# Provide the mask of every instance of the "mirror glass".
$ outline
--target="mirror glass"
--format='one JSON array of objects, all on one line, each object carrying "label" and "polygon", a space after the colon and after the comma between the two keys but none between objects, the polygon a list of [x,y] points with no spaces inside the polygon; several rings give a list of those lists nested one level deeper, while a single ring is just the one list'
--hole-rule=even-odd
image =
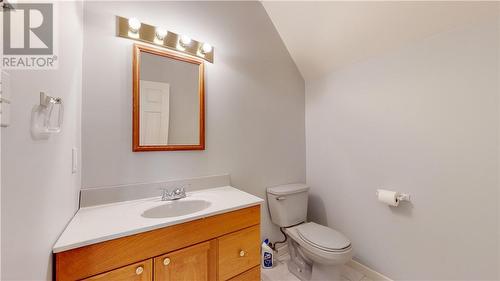
[{"label": "mirror glass", "polygon": [[145,150],[181,150],[204,149],[203,114],[203,61],[166,50],[153,49],[140,46],[136,53],[135,66],[137,73],[134,98],[134,109],[138,112],[134,112],[134,125],[138,125],[138,129],[134,127],[134,150],[138,151]]}]

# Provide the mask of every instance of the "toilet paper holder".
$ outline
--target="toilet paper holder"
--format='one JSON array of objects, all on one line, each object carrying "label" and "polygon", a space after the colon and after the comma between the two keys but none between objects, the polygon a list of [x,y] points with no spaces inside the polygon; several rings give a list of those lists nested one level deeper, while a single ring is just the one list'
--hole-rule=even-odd
[{"label": "toilet paper holder", "polygon": [[397,195],[398,200],[401,201],[406,201],[411,202],[411,199],[409,194],[407,194],[401,193]]},{"label": "toilet paper holder", "polygon": [[[406,201],[411,202],[411,198],[410,194],[402,193],[397,192],[396,199],[397,197],[397,201]],[[379,192],[379,190],[376,191],[376,195],[378,198]]]}]

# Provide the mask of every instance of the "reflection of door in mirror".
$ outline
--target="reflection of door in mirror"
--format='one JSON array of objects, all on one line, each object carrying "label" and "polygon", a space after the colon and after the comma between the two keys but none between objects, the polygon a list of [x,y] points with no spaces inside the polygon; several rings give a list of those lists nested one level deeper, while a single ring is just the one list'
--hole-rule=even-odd
[{"label": "reflection of door in mirror", "polygon": [[165,83],[142,80],[140,82],[140,105],[140,145],[164,145],[168,144],[169,118],[169,107],[170,85]]}]

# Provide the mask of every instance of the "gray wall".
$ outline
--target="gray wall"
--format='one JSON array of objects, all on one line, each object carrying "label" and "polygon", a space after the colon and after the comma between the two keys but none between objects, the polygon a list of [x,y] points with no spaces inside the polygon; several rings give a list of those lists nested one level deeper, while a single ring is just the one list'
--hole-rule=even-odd
[{"label": "gray wall", "polygon": [[[498,250],[498,203],[499,53],[499,28],[497,21],[455,30],[435,36],[417,44],[352,66],[315,81],[306,81],[306,122],[307,180],[312,187],[311,194],[310,215],[313,220],[325,223],[343,232],[352,240],[356,258],[376,270],[396,280],[497,280]],[[375,195],[377,187],[411,193],[414,203],[391,208],[377,201]]]},{"label": "gray wall", "polygon": [[[149,182],[225,173],[230,173],[233,186],[264,198],[266,186],[305,180],[304,82],[261,4],[256,2],[95,2],[85,2],[83,90],[83,165],[82,186],[88,188],[142,182]],[[134,153],[131,149],[132,53],[133,41],[115,36],[115,15],[134,17],[153,25],[158,25],[177,33],[186,34],[197,40],[209,42],[215,47],[215,63],[206,63],[206,151],[194,151]],[[274,239],[280,238],[278,230],[270,225],[266,207],[262,211],[264,236],[272,235]]]},{"label": "gray wall", "polygon": [[198,85],[199,81],[199,66],[194,64],[184,62],[147,53],[141,53],[141,80],[167,83],[170,85],[169,102],[169,125],[168,144],[199,144],[199,89]]},{"label": "gray wall", "polygon": [[[1,243],[2,271],[1,280],[52,280],[52,246],[78,207],[78,196],[81,183],[80,174],[72,174],[72,147],[80,148],[81,114],[82,41],[82,21],[83,11],[81,3],[69,2],[58,2],[58,18],[65,23],[58,25],[59,65],[58,70],[36,71],[19,70],[10,72],[12,93],[11,116],[11,127],[1,129],[1,166],[2,170],[1,223]],[[61,133],[53,136],[48,140],[34,141],[30,135],[30,114],[33,106],[39,103],[39,91],[55,96],[62,97],[65,107],[64,122]]]}]

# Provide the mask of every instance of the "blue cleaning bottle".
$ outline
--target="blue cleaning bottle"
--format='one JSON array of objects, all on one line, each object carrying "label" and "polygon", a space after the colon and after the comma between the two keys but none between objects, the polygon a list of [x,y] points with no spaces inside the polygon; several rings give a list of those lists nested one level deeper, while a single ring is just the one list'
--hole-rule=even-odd
[{"label": "blue cleaning bottle", "polygon": [[261,249],[262,259],[262,267],[265,269],[272,268],[273,266],[274,261],[273,258],[273,251],[269,245],[269,240],[267,239],[265,239],[261,246],[262,250]]}]

